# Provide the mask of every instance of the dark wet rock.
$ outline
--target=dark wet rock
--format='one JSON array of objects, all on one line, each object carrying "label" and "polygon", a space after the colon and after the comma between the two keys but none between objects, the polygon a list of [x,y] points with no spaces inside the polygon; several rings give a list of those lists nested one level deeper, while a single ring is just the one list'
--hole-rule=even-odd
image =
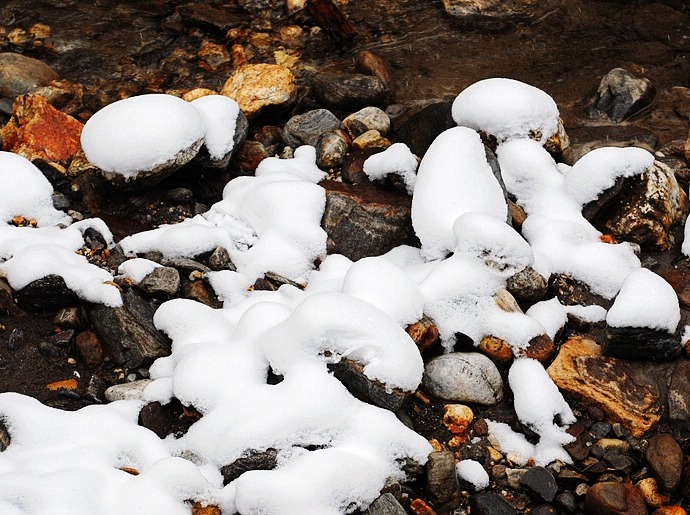
[{"label": "dark wet rock", "polygon": [[173,259],[163,259],[159,262],[166,267],[171,267],[179,271],[182,275],[186,276],[194,272],[199,272],[203,273],[211,271],[209,267],[198,261],[188,258],[175,258]]},{"label": "dark wet rock", "polygon": [[488,405],[495,405],[503,399],[503,383],[500,373],[492,361],[482,354],[476,353],[454,352],[435,357],[426,363],[422,383],[428,393],[441,399],[459,402],[467,402]]},{"label": "dark wet rock", "polygon": [[261,161],[272,155],[264,146],[261,142],[252,140],[247,140],[240,148],[237,155],[237,159],[238,165],[242,173],[246,174],[250,174],[254,172]]},{"label": "dark wet rock", "polygon": [[38,347],[39,352],[43,355],[47,357],[57,357],[61,355],[60,349],[54,344],[48,341],[44,340],[39,342]]},{"label": "dark wet rock", "polygon": [[347,116],[342,122],[342,124],[352,138],[356,138],[370,130],[375,130],[384,136],[389,132],[391,124],[389,116],[382,110],[376,107],[366,107],[358,111]]},{"label": "dark wet rock", "polygon": [[172,297],[178,290],[180,286],[180,274],[176,268],[165,266],[155,268],[148,274],[144,278],[137,286],[146,293],[153,295],[159,295],[165,297]]},{"label": "dark wet rock", "polygon": [[546,334],[533,337],[525,348],[520,351],[519,356],[535,359],[536,360],[543,364],[549,363],[554,356],[556,351],[556,347],[551,337]]},{"label": "dark wet rock", "polygon": [[547,297],[555,296],[561,304],[569,306],[578,305],[588,306],[593,305],[598,305],[608,309],[613,304],[613,300],[607,299],[591,292],[589,287],[567,275],[563,274],[553,274],[549,280],[549,286],[547,292]]},{"label": "dark wet rock", "polygon": [[516,515],[517,511],[504,498],[497,494],[492,492],[483,492],[475,494],[470,497],[470,505],[473,515]]},{"label": "dark wet rock", "polygon": [[627,483],[607,482],[597,483],[588,489],[585,502],[585,508],[587,513],[591,515],[647,515],[648,512],[644,500],[638,490],[632,485]]},{"label": "dark wet rock", "polygon": [[630,473],[632,469],[633,465],[633,461],[627,456],[619,452],[615,451],[608,451],[604,454],[603,459],[610,467],[616,471],[626,475]]},{"label": "dark wet rock", "polygon": [[277,465],[278,455],[278,451],[272,447],[264,451],[249,450],[244,457],[239,458],[232,463],[221,467],[221,473],[223,477],[223,484],[226,485],[238,478],[245,472],[255,470],[273,470]]},{"label": "dark wet rock", "polygon": [[444,10],[462,27],[470,30],[485,31],[501,31],[518,22],[523,22],[538,14],[537,8],[541,3],[534,0],[519,1],[515,0],[502,1],[492,0],[443,0]]},{"label": "dark wet rock", "polygon": [[446,130],[457,125],[451,117],[451,102],[440,99],[432,99],[430,100],[423,100],[402,104],[394,104],[387,107],[386,112],[391,121],[392,131],[396,137],[396,141],[405,143],[416,156],[423,156],[435,138]]},{"label": "dark wet rock", "polygon": [[615,122],[620,122],[634,115],[649,105],[656,94],[656,89],[649,79],[639,78],[622,68],[615,68],[602,78],[588,111],[588,115],[593,118],[605,115]]},{"label": "dark wet rock", "polygon": [[79,300],[76,294],[67,287],[63,278],[52,274],[34,281],[15,293],[18,305],[23,309],[31,311],[40,311],[54,309],[78,304]]},{"label": "dark wet rock", "polygon": [[52,197],[53,208],[54,207],[59,210],[68,210],[71,204],[69,198],[65,195],[59,192],[53,192]]},{"label": "dark wet rock", "polygon": [[384,107],[392,102],[392,92],[388,90],[382,81],[376,77],[356,74],[350,75],[319,74],[314,77],[312,83],[314,94],[319,102],[327,108],[332,109],[351,111],[369,106]]},{"label": "dark wet rock", "polygon": [[41,87],[49,85],[52,81],[60,79],[58,73],[43,62],[24,55],[7,52],[5,53],[0,53],[0,96],[12,98],[32,92]]},{"label": "dark wet rock", "polygon": [[662,384],[665,373],[665,366],[646,362],[637,362],[602,356],[601,349],[594,341],[579,337],[572,338],[563,344],[557,357],[547,370],[554,383],[565,393],[575,396],[587,405],[594,405],[603,410],[612,422],[620,422],[636,437],[641,437],[655,426],[660,420],[664,410]]},{"label": "dark wet rock", "polygon": [[325,134],[319,139],[316,145],[316,162],[319,167],[325,170],[341,165],[349,149],[349,143],[345,137],[339,132],[334,132]]},{"label": "dark wet rock", "polygon": [[100,365],[103,360],[103,349],[100,340],[95,332],[91,331],[85,331],[78,334],[75,340],[76,348],[80,355],[82,357],[89,368],[94,368]]},{"label": "dark wet rock", "polygon": [[378,78],[391,92],[395,93],[396,88],[394,75],[390,66],[389,63],[379,56],[368,50],[365,50],[358,53],[357,58],[357,65],[360,70],[368,73]]},{"label": "dark wet rock", "polygon": [[178,187],[166,191],[164,195],[165,200],[172,203],[183,204],[189,204],[193,199],[193,193],[190,189],[182,187]]},{"label": "dark wet rock", "polygon": [[286,123],[283,134],[285,142],[289,145],[296,147],[304,144],[316,146],[321,136],[334,130],[340,127],[341,122],[333,113],[326,109],[317,109],[298,115],[294,116]]},{"label": "dark wet rock", "polygon": [[181,436],[186,433],[193,423],[200,418],[197,412],[192,408],[185,407],[176,399],[172,399],[171,402],[164,405],[158,402],[149,403],[142,407],[138,419],[138,424],[154,432],[158,437],[162,439],[171,434],[177,437]]},{"label": "dark wet rock", "polygon": [[214,271],[229,270],[235,270],[234,264],[231,261],[230,255],[227,250],[223,247],[217,247],[212,253],[209,259],[209,268]]},{"label": "dark wet rock", "polygon": [[170,343],[154,326],[152,320],[156,308],[133,291],[129,290],[123,294],[123,306],[111,308],[98,304],[90,305],[88,309],[90,319],[105,349],[117,364],[133,369],[150,364],[156,358],[168,355],[170,351]]},{"label": "dark wet rock", "polygon": [[612,188],[602,193],[598,199],[584,206],[582,214],[602,232],[611,234],[618,239],[638,243],[643,250],[655,252],[668,250],[675,242],[671,228],[685,219],[690,205],[686,194],[679,185],[671,170],[666,166],[657,161],[652,169],[634,177],[618,179]]},{"label": "dark wet rock", "polygon": [[671,376],[669,384],[668,400],[669,418],[673,421],[681,422],[686,424],[690,422],[690,362],[683,360],[679,360],[674,367]]},{"label": "dark wet rock", "polygon": [[643,5],[635,11],[634,26],[635,31],[644,39],[650,41],[657,40],[675,50],[690,50],[690,16],[668,5],[658,2]]},{"label": "dark wet rock", "polygon": [[574,513],[577,509],[577,502],[575,497],[573,493],[569,491],[565,491],[557,495],[555,500],[558,505],[563,508],[566,513]]},{"label": "dark wet rock", "polygon": [[53,321],[56,325],[64,330],[69,329],[79,330],[85,327],[87,323],[83,309],[80,307],[71,306],[60,309],[54,317]]},{"label": "dark wet rock", "polygon": [[680,484],[684,459],[683,451],[677,441],[670,434],[660,434],[651,439],[645,454],[645,457],[652,473],[659,483],[662,488],[667,491],[674,491]]},{"label": "dark wet rock", "polygon": [[196,2],[190,2],[177,7],[177,11],[185,22],[216,30],[225,33],[230,29],[241,26],[244,22],[241,14],[241,10],[227,6],[216,7],[212,5],[203,5]]},{"label": "dark wet rock", "polygon": [[7,339],[7,348],[11,350],[17,350],[23,347],[26,343],[26,334],[22,329],[18,328],[14,328],[10,333]]},{"label": "dark wet rock", "polygon": [[341,174],[343,182],[350,184],[363,184],[367,185],[371,184],[371,181],[363,170],[364,163],[368,157],[380,151],[380,149],[355,149],[347,155],[343,164],[341,167]]},{"label": "dark wet rock", "polygon": [[91,401],[95,403],[102,404],[105,400],[105,391],[107,388],[107,383],[105,379],[96,373],[91,376],[88,385],[84,394],[84,398]]},{"label": "dark wet rock", "polygon": [[602,352],[608,356],[626,359],[645,359],[658,360],[675,359],[680,355],[682,348],[679,335],[661,330],[656,330],[648,328],[630,327],[622,328],[607,326],[606,337],[602,342]]},{"label": "dark wet rock", "polygon": [[538,500],[549,503],[553,501],[558,490],[558,486],[554,477],[545,467],[532,467],[520,476],[520,484],[532,495]]},{"label": "dark wet rock", "polygon": [[531,515],[558,515],[558,511],[553,506],[549,505],[538,505],[531,509]]},{"label": "dark wet rock", "polygon": [[661,273],[660,275],[671,285],[678,296],[678,299],[681,307],[685,309],[690,309],[690,270],[683,268],[672,268]]},{"label": "dark wet rock", "polygon": [[460,488],[456,470],[454,454],[449,450],[430,452],[426,466],[427,491],[429,500],[439,512],[450,512],[460,506]]},{"label": "dark wet rock", "polygon": [[364,373],[364,366],[352,360],[344,358],[340,362],[327,365],[329,370],[357,397],[383,408],[392,411],[396,411],[401,408],[406,400],[413,392],[405,392],[399,389],[391,389],[384,384],[374,380],[369,379]]},{"label": "dark wet rock", "polygon": [[401,505],[392,494],[387,492],[378,497],[367,509],[364,513],[364,515],[406,515],[406,512]]},{"label": "dark wet rock", "polygon": [[283,129],[276,126],[268,125],[260,128],[254,136],[254,140],[262,144],[269,155],[278,155],[286,143],[283,137]]},{"label": "dark wet rock", "polygon": [[531,305],[545,298],[548,286],[547,280],[538,272],[529,266],[509,278],[507,282],[506,288],[513,296],[520,305]]},{"label": "dark wet rock", "polygon": [[17,306],[15,302],[12,289],[5,278],[0,278],[0,313],[15,316],[21,316],[22,312]]},{"label": "dark wet rock", "polygon": [[203,168],[211,170],[223,170],[227,169],[235,155],[239,154],[240,150],[247,138],[249,126],[249,121],[243,112],[239,110],[236,120],[235,132],[233,138],[233,145],[230,151],[220,158],[212,158],[204,144],[188,166],[193,167],[197,165]]},{"label": "dark wet rock", "polygon": [[417,243],[411,220],[411,201],[408,196],[383,191],[371,186],[345,184],[332,181],[324,181],[319,184],[326,189],[326,205],[321,224],[328,236],[328,252],[342,254],[354,261],[364,257],[380,255],[400,245]]},{"label": "dark wet rock", "polygon": [[220,308],[223,304],[217,297],[212,287],[205,280],[186,280],[182,282],[180,294],[181,297],[194,300],[213,308]]},{"label": "dark wet rock", "polygon": [[611,430],[611,424],[601,421],[600,422],[596,422],[589,428],[589,432],[596,438],[599,439],[603,438],[607,436]]},{"label": "dark wet rock", "polygon": [[572,166],[576,161],[592,150],[603,147],[640,147],[652,152],[656,149],[659,139],[657,135],[649,130],[635,125],[620,125],[586,126],[567,129],[570,140],[570,146],[562,153],[560,161]]}]

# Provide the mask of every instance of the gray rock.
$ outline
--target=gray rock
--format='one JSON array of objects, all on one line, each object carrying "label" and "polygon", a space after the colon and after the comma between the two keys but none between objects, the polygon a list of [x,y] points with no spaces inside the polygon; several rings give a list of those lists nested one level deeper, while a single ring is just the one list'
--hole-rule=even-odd
[{"label": "gray rock", "polygon": [[154,326],[152,321],[155,307],[146,301],[132,290],[123,293],[123,306],[112,308],[97,304],[90,305],[88,309],[90,319],[99,337],[105,348],[117,364],[132,369],[148,365],[157,358],[170,354],[170,343]]},{"label": "gray rock", "polygon": [[536,10],[542,3],[534,0],[443,0],[444,10],[458,23],[465,29],[488,31],[501,31],[516,23],[525,21],[543,12]]},{"label": "gray rock", "polygon": [[59,192],[53,192],[52,197],[53,206],[59,210],[68,210],[71,204],[69,198],[65,195]]},{"label": "gray rock", "polygon": [[422,157],[436,137],[446,130],[457,125],[451,117],[451,102],[441,99],[432,99],[430,100],[416,101],[403,104],[394,104],[387,107],[386,112],[391,121],[392,130],[396,137],[396,141],[405,143],[415,155]]},{"label": "gray rock", "polygon": [[234,270],[236,269],[234,265],[231,260],[230,256],[227,250],[223,247],[217,247],[212,253],[209,259],[209,266],[212,270],[216,271],[225,270]]},{"label": "gray rock", "polygon": [[460,487],[457,475],[454,455],[450,450],[430,452],[426,466],[427,491],[429,499],[439,512],[450,512],[460,506]]},{"label": "gray rock", "polygon": [[520,484],[533,496],[539,501],[548,502],[552,502],[558,490],[558,486],[554,477],[545,467],[532,467],[525,472],[520,478]]},{"label": "gray rock", "polygon": [[317,155],[316,162],[319,167],[325,170],[341,165],[344,160],[349,148],[348,141],[342,135],[337,132],[323,134],[316,145]]},{"label": "gray rock", "polygon": [[284,129],[283,136],[287,144],[294,147],[304,144],[315,146],[322,135],[340,127],[341,121],[332,113],[326,109],[316,109],[302,114],[293,116],[286,124]]},{"label": "gray rock", "polygon": [[174,259],[169,259],[163,260],[162,258],[159,262],[166,267],[171,267],[177,269],[181,274],[186,275],[196,271],[204,273],[212,270],[202,263],[192,259],[186,258],[176,258]]},{"label": "gray rock", "polygon": [[328,236],[328,252],[342,254],[354,261],[364,257],[380,255],[402,244],[418,245],[411,220],[411,199],[406,195],[382,191],[376,187],[363,185],[352,185],[331,181],[324,181],[320,184],[326,189],[326,205],[321,224]]},{"label": "gray rock", "polygon": [[278,451],[272,447],[264,451],[248,451],[245,456],[239,458],[232,463],[221,467],[221,473],[223,477],[223,483],[226,485],[238,478],[245,472],[253,470],[273,470],[277,465]]},{"label": "gray rock", "polygon": [[470,505],[473,515],[516,515],[516,511],[504,498],[497,494],[492,492],[481,492],[473,495],[470,499]]},{"label": "gray rock", "polygon": [[144,389],[153,381],[149,379],[143,379],[126,383],[118,384],[111,386],[105,390],[105,399],[109,402],[113,402],[119,400],[141,400],[142,398]]},{"label": "gray rock", "polygon": [[543,299],[546,294],[548,286],[547,280],[530,266],[515,274],[508,279],[506,288],[520,304],[533,304]]},{"label": "gray rock", "polygon": [[648,106],[656,93],[655,87],[649,79],[636,77],[624,69],[620,68],[615,68],[602,78],[595,95],[588,110],[588,115],[593,118],[605,115],[613,121],[618,123],[632,116]]},{"label": "gray rock", "polygon": [[628,359],[675,359],[680,355],[682,348],[679,334],[669,333],[663,330],[656,330],[644,327],[631,327],[621,328],[607,326],[606,337],[602,342],[602,351],[607,356]]},{"label": "gray rock", "polygon": [[342,75],[320,74],[314,77],[312,84],[314,93],[318,101],[329,109],[352,110],[370,106],[383,107],[391,103],[393,94],[378,77],[357,74],[353,75]]},{"label": "gray rock", "polygon": [[12,53],[0,53],[0,96],[13,98],[25,94],[29,93],[49,84],[53,81],[59,79],[58,73],[43,62],[20,54]]},{"label": "gray rock", "polygon": [[672,372],[669,386],[668,399],[669,417],[671,420],[681,422],[686,424],[690,423],[690,362],[686,360],[682,360],[677,362]]},{"label": "gray rock", "polygon": [[391,493],[386,492],[379,497],[367,508],[363,515],[406,515],[406,511],[404,509]]},{"label": "gray rock", "polygon": [[179,290],[180,284],[180,275],[176,268],[163,266],[154,268],[137,286],[146,293],[153,295],[160,295],[170,297],[174,295]]},{"label": "gray rock", "polygon": [[16,292],[17,302],[20,308],[31,311],[40,311],[59,308],[74,305],[79,303],[78,296],[68,288],[63,278],[57,275],[50,275],[33,281],[20,290]]},{"label": "gray rock", "polygon": [[353,139],[370,130],[377,130],[383,137],[389,132],[391,125],[391,121],[389,117],[384,111],[379,108],[370,106],[362,109],[348,116],[343,120],[342,124]]},{"label": "gray rock", "polygon": [[495,364],[484,355],[477,353],[454,352],[435,357],[428,362],[425,367],[422,384],[431,395],[446,400],[461,402],[471,402],[486,405],[495,405],[503,399],[503,381]]}]

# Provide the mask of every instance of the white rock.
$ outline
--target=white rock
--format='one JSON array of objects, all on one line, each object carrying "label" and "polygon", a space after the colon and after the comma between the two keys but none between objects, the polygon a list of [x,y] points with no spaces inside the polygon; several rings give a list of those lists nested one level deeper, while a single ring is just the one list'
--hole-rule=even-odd
[{"label": "white rock", "polygon": [[143,379],[141,380],[133,381],[128,383],[118,384],[112,386],[106,389],[104,396],[107,401],[112,402],[119,400],[142,400],[144,389],[153,381],[150,379]]},{"label": "white rock", "polygon": [[422,383],[431,395],[447,400],[462,402],[472,402],[485,405],[495,405],[503,399],[503,382],[499,372],[494,363],[484,355],[477,353],[466,353],[456,352],[435,357],[426,364]]}]

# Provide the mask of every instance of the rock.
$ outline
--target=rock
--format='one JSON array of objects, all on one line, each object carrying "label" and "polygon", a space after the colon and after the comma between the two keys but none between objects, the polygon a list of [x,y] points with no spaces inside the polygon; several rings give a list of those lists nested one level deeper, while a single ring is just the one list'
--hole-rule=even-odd
[{"label": "rock", "polygon": [[648,512],[644,500],[638,490],[632,485],[627,483],[607,482],[602,482],[595,484],[588,489],[585,501],[585,509],[588,514],[593,515],[647,515]]},{"label": "rock", "polygon": [[417,345],[421,353],[428,348],[440,342],[438,329],[432,320],[425,316],[424,315],[420,321],[410,325],[406,329],[406,331]]},{"label": "rock", "polygon": [[619,452],[613,451],[608,451],[603,455],[603,460],[608,464],[610,468],[625,475],[627,475],[631,472],[633,464],[632,460],[630,458]]},{"label": "rock", "polygon": [[90,305],[88,309],[90,319],[105,348],[117,364],[123,365],[129,369],[135,369],[149,364],[156,358],[168,355],[170,351],[170,343],[154,326],[152,321],[155,308],[132,290],[123,293],[123,306],[111,308],[98,304]]},{"label": "rock", "polygon": [[515,23],[526,20],[535,15],[535,6],[539,6],[540,2],[533,0],[524,0],[520,1],[512,0],[507,1],[501,0],[443,0],[444,10],[464,27],[476,30],[487,30],[500,31]]},{"label": "rock", "polygon": [[668,5],[658,2],[642,5],[635,11],[634,24],[634,30],[644,39],[650,41],[657,40],[676,50],[690,50],[690,16]]},{"label": "rock", "polygon": [[195,272],[205,273],[211,271],[211,269],[202,263],[193,259],[187,258],[177,258],[173,259],[161,260],[161,264],[166,267],[171,267],[179,271],[182,275],[187,276]]},{"label": "rock", "polygon": [[285,142],[289,145],[296,147],[304,144],[316,146],[321,136],[334,130],[340,127],[341,123],[339,119],[327,109],[316,109],[300,115],[293,116],[285,125],[283,135]]},{"label": "rock", "polygon": [[605,125],[601,126],[586,126],[567,129],[571,145],[562,153],[560,161],[572,166],[583,156],[594,149],[604,147],[638,147],[643,148],[653,153],[657,147],[659,139],[657,135],[649,130],[635,125]]},{"label": "rock", "polygon": [[197,25],[214,29],[224,33],[230,29],[236,27],[241,26],[244,22],[240,11],[225,7],[227,6],[216,7],[212,5],[201,5],[196,2],[190,2],[177,7],[177,11],[184,21]]},{"label": "rock", "polygon": [[319,167],[326,170],[336,167],[342,164],[349,149],[349,144],[348,140],[344,138],[341,132],[333,132],[322,135],[316,145],[317,155],[316,162]]},{"label": "rock", "polygon": [[533,337],[528,343],[527,347],[520,350],[519,356],[522,357],[531,358],[536,360],[543,364],[550,362],[556,352],[556,347],[552,339],[546,334]]},{"label": "rock", "polygon": [[384,254],[393,248],[404,244],[415,245],[416,238],[411,221],[411,199],[406,195],[382,191],[374,186],[350,185],[333,181],[324,181],[319,184],[326,189],[326,206],[322,221],[322,226],[328,235],[328,252],[342,254],[354,261],[364,257]]},{"label": "rock", "polygon": [[557,515],[560,513],[553,506],[547,505],[539,505],[534,507],[531,511],[531,515]]},{"label": "rock", "polygon": [[8,97],[12,98],[30,93],[43,86],[48,86],[51,82],[59,79],[58,73],[43,62],[20,54],[5,52],[0,54],[0,97]]},{"label": "rock", "polygon": [[530,305],[544,299],[546,295],[548,284],[547,280],[540,274],[530,266],[529,266],[519,272],[508,278],[506,288],[520,305]]},{"label": "rock", "polygon": [[364,515],[407,515],[404,509],[401,505],[391,493],[384,493],[379,497],[364,511]]},{"label": "rock", "polygon": [[84,328],[87,324],[83,310],[81,307],[67,307],[59,310],[53,320],[56,326],[57,326],[64,330],[69,329],[80,330]]},{"label": "rock", "polygon": [[261,161],[271,156],[271,155],[260,141],[248,140],[240,147],[237,155],[237,159],[240,170],[245,174],[252,174],[256,169]]},{"label": "rock", "polygon": [[670,420],[686,423],[690,422],[690,362],[683,360],[679,360],[674,367],[671,376],[669,384],[668,400],[669,416]]},{"label": "rock", "polygon": [[40,311],[54,309],[77,304],[80,302],[77,295],[68,288],[63,278],[56,275],[49,275],[40,279],[33,281],[20,290],[16,292],[16,296],[17,302],[20,308],[31,311]]},{"label": "rock", "polygon": [[495,364],[502,366],[506,366],[510,364],[514,357],[511,347],[503,340],[494,336],[486,336],[482,338],[479,347],[480,351],[491,359]]},{"label": "rock", "polygon": [[370,130],[355,138],[352,142],[352,147],[355,149],[380,148],[386,148],[391,146],[391,141],[384,137],[376,130]]},{"label": "rock", "polygon": [[217,247],[212,253],[209,259],[209,265],[210,269],[214,271],[227,270],[235,270],[234,264],[231,261],[230,255],[227,250],[223,247]]},{"label": "rock", "polygon": [[678,335],[661,330],[655,330],[648,328],[639,328],[635,327],[625,328],[620,328],[607,326],[605,339],[602,344],[602,352],[607,356],[628,359],[648,359],[659,360],[674,359],[678,357],[682,350]]},{"label": "rock", "polygon": [[213,308],[220,308],[224,305],[217,297],[212,287],[205,280],[186,280],[182,282],[182,287],[180,293],[180,297],[191,299]]},{"label": "rock", "polygon": [[225,170],[229,165],[234,156],[238,154],[247,137],[249,128],[249,122],[244,113],[240,109],[235,120],[235,131],[233,137],[233,142],[232,147],[224,156],[211,156],[206,144],[205,143],[194,158],[190,166],[197,165],[210,170]]},{"label": "rock", "polygon": [[351,75],[335,75],[322,73],[315,76],[312,82],[313,92],[320,104],[330,109],[353,111],[360,108],[373,106],[384,107],[392,102],[392,93],[378,77],[357,74]]},{"label": "rock", "polygon": [[532,467],[520,476],[520,484],[537,500],[549,503],[553,501],[558,490],[558,486],[554,477],[545,467]]},{"label": "rock", "polygon": [[608,310],[612,304],[614,300],[604,298],[591,292],[588,286],[580,282],[565,274],[552,274],[547,292],[548,297],[556,296],[561,304],[569,306],[580,305],[586,306],[597,305],[601,306]]},{"label": "rock", "polygon": [[26,333],[19,327],[12,329],[7,339],[7,348],[10,350],[16,350],[22,348],[26,343]]},{"label": "rock", "polygon": [[474,415],[471,409],[467,406],[460,404],[448,404],[444,406],[443,423],[446,427],[453,435],[450,445],[455,447],[459,447],[468,440],[468,429],[474,419]]},{"label": "rock", "polygon": [[639,363],[602,356],[601,349],[593,340],[577,337],[569,340],[562,345],[558,355],[552,364],[548,367],[547,372],[559,389],[582,400],[587,405],[594,405],[603,410],[611,421],[619,422],[636,437],[641,437],[658,423],[663,412],[662,395],[657,379],[664,374],[661,366],[648,363]]},{"label": "rock", "polygon": [[22,312],[15,303],[12,289],[5,278],[0,278],[0,313],[13,316],[21,316]]},{"label": "rock", "polygon": [[247,451],[243,457],[239,458],[232,463],[221,467],[221,473],[223,477],[223,484],[226,485],[238,478],[245,472],[253,470],[273,470],[277,465],[278,455],[278,451],[272,447],[264,451],[255,451],[253,450]]},{"label": "rock", "polygon": [[427,391],[433,396],[450,401],[476,403],[484,405],[495,405],[503,399],[503,382],[498,370],[491,360],[479,353],[466,353],[454,352],[435,357],[428,362],[425,367],[422,383]]},{"label": "rock", "polygon": [[368,50],[363,50],[357,54],[357,65],[359,69],[376,77],[384,84],[387,89],[394,93],[396,89],[394,76],[390,65],[383,59],[379,56]]},{"label": "rock", "polygon": [[[601,455],[597,457],[603,456],[607,451],[615,451],[623,454],[627,454],[630,449],[630,444],[624,440],[617,439],[611,438],[600,438],[592,447],[592,452]],[[596,452],[597,450],[601,450],[601,452]]]},{"label": "rock", "polygon": [[648,447],[645,453],[645,457],[652,473],[659,483],[662,489],[668,492],[676,490],[680,483],[684,458],[683,452],[680,446],[672,436],[668,434],[660,434],[651,439]]},{"label": "rock", "polygon": [[204,69],[210,71],[216,71],[222,68],[228,69],[226,65],[231,62],[231,55],[226,46],[206,40],[201,42],[197,55],[199,59],[199,65]]},{"label": "rock", "polygon": [[652,515],[687,515],[686,510],[680,506],[674,505],[667,506],[663,506],[655,510]]},{"label": "rock", "polygon": [[382,110],[376,107],[366,107],[344,118],[342,124],[352,138],[356,138],[370,130],[374,130],[378,131],[380,135],[385,136],[389,132],[391,124],[389,116]]},{"label": "rock", "polygon": [[103,360],[103,349],[100,341],[96,333],[89,331],[85,331],[78,334],[75,340],[77,350],[84,360],[89,368],[94,368],[100,365]]},{"label": "rock", "polygon": [[83,126],[79,121],[59,111],[46,102],[42,97],[35,95],[18,96],[13,106],[13,114],[10,120],[0,131],[3,149],[19,154],[30,160],[41,159],[51,162],[66,163],[73,157],[80,148],[80,138]]},{"label": "rock", "polygon": [[460,506],[460,489],[456,469],[454,454],[448,450],[430,452],[426,466],[427,491],[429,500],[439,512],[450,512]]},{"label": "rock", "polygon": [[587,111],[590,118],[595,118],[605,115],[613,121],[618,123],[634,115],[649,105],[656,94],[655,88],[649,79],[636,77],[622,68],[615,68],[605,75],[602,79]]},{"label": "rock", "polygon": [[11,442],[11,435],[3,420],[0,418],[0,452],[5,451],[9,446]]},{"label": "rock", "polygon": [[356,397],[361,398],[370,403],[391,411],[396,411],[401,408],[406,400],[413,392],[406,392],[396,388],[392,389],[384,384],[370,379],[364,374],[364,366],[359,363],[343,357],[340,362],[329,364],[328,367],[335,377],[343,383]]},{"label": "rock", "polygon": [[158,402],[151,402],[142,407],[139,413],[138,424],[154,432],[159,438],[164,439],[169,435],[173,435],[178,438],[186,433],[194,422],[196,422],[200,417],[199,413],[192,407],[187,407],[182,405],[179,400],[173,398],[169,403],[163,405]]},{"label": "rock", "polygon": [[221,94],[228,96],[238,102],[240,108],[247,118],[251,119],[267,108],[280,108],[288,106],[295,101],[297,90],[294,74],[288,69],[280,65],[261,63],[259,64],[246,64],[238,68],[228,79],[221,90]]},{"label": "rock", "polygon": [[431,144],[439,134],[456,125],[451,115],[451,102],[440,99],[432,99],[430,100],[416,101],[404,104],[394,104],[387,107],[386,112],[391,121],[392,131],[396,137],[396,141],[405,143],[416,156],[423,156]]},{"label": "rock", "polygon": [[378,149],[352,149],[352,151],[347,155],[343,164],[341,167],[341,174],[343,182],[350,184],[359,184],[372,185],[371,181],[363,170],[364,162],[371,156],[381,151]]},{"label": "rock", "polygon": [[137,286],[146,293],[156,296],[157,295],[169,298],[176,294],[180,286],[180,274],[176,268],[165,266],[161,266],[153,269]]},{"label": "rock", "polygon": [[636,487],[643,497],[646,504],[652,508],[658,508],[669,503],[670,501],[670,495],[662,493],[659,488],[659,486],[654,478],[645,478],[636,483]]},{"label": "rock", "polygon": [[143,396],[143,390],[153,381],[150,379],[143,379],[126,383],[118,384],[111,386],[106,389],[104,394],[105,398],[108,402],[113,402],[119,400],[141,400]]},{"label": "rock", "polygon": [[46,389],[53,391],[75,391],[78,387],[78,381],[75,379],[68,379],[54,382],[46,385]]},{"label": "rock", "polygon": [[661,273],[661,276],[672,286],[678,297],[679,302],[682,308],[690,309],[690,270],[683,268],[672,268]]},{"label": "rock", "polygon": [[166,191],[164,195],[165,200],[172,203],[179,204],[188,204],[192,202],[193,198],[193,192],[188,188],[182,187],[178,187]]},{"label": "rock", "polygon": [[674,243],[671,227],[686,219],[690,205],[687,195],[680,187],[671,170],[665,165],[656,160],[654,167],[640,175],[618,179],[613,187],[600,195],[598,199],[584,206],[583,213],[585,217],[604,233],[610,233],[618,239],[637,243],[646,251],[658,252],[668,250]]},{"label": "rock", "polygon": [[473,515],[516,515],[517,511],[501,496],[493,492],[484,492],[475,494],[470,497],[470,506]]}]

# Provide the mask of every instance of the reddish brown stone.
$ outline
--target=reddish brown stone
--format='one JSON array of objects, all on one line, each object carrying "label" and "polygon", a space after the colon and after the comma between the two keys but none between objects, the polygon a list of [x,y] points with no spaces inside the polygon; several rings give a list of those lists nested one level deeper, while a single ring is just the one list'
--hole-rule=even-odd
[{"label": "reddish brown stone", "polygon": [[593,485],[587,492],[585,504],[585,511],[591,515],[647,515],[648,511],[643,498],[637,489],[632,485],[627,483],[609,482],[604,482]]},{"label": "reddish brown stone", "polygon": [[101,364],[103,360],[103,349],[99,338],[93,331],[85,331],[78,334],[75,340],[77,349],[89,368],[94,368]]},{"label": "reddish brown stone", "polygon": [[676,292],[681,306],[687,309],[690,309],[690,270],[682,269],[670,269],[661,274],[664,279],[671,285]]},{"label": "reddish brown stone", "polygon": [[418,346],[420,352],[422,352],[436,343],[439,342],[439,332],[433,321],[426,317],[423,317],[420,321],[410,325],[406,329],[408,334]]},{"label": "reddish brown stone", "polygon": [[512,350],[504,340],[493,336],[487,336],[481,339],[479,350],[492,360],[496,365],[507,365],[511,363],[514,357]]},{"label": "reddish brown stone", "polygon": [[38,159],[66,163],[80,148],[80,138],[83,125],[74,118],[59,111],[50,105],[43,97],[36,95],[24,95],[17,98],[13,107],[13,116],[4,128],[0,132],[4,150],[19,154],[31,160]]},{"label": "reddish brown stone", "polygon": [[661,434],[654,437],[650,442],[645,454],[648,463],[652,473],[659,483],[662,488],[667,491],[672,491],[676,489],[680,483],[684,458],[683,452],[680,446],[672,436],[668,434]]},{"label": "reddish brown stone", "polygon": [[68,380],[57,381],[46,385],[46,388],[52,391],[63,390],[76,390],[78,386],[78,383],[76,379],[66,379]]},{"label": "reddish brown stone", "polygon": [[554,356],[556,349],[554,342],[548,335],[544,334],[535,337],[530,340],[527,347],[522,352],[522,356],[534,359],[542,363],[547,363]]}]

